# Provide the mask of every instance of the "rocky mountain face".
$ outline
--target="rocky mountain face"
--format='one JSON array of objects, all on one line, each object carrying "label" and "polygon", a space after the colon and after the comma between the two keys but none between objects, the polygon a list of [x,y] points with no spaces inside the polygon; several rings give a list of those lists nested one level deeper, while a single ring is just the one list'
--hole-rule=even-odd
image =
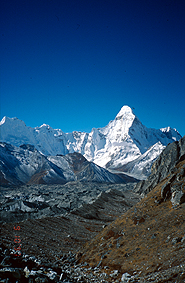
[{"label": "rocky mountain face", "polygon": [[178,177],[178,184],[180,179],[182,179],[185,173],[184,172],[182,167],[182,172],[178,175],[176,174],[177,170],[177,167],[178,163],[179,163],[185,159],[185,135],[183,138],[178,141],[172,143],[167,146],[163,151],[158,158],[153,164],[151,169],[151,173],[147,180],[144,180],[138,183],[135,190],[141,194],[146,194],[150,191],[159,183],[170,173],[171,179],[170,183],[174,182]]},{"label": "rocky mountain face", "polygon": [[[77,152],[82,154],[87,160],[105,168],[114,169],[122,167],[122,170],[124,167],[124,172],[128,172],[133,175],[140,176],[145,179],[150,172],[151,165],[156,158],[162,151],[167,144],[180,139],[180,135],[176,130],[169,127],[160,129],[159,130],[146,128],[135,115],[130,107],[126,106],[123,106],[117,115],[114,120],[110,121],[106,127],[95,129],[94,127],[90,133],[80,132],[75,131],[71,133],[65,133],[59,129],[52,129],[49,125],[43,124],[42,126],[33,128],[26,126],[24,122],[16,118],[12,118],[4,117],[0,124],[1,141],[6,142],[15,146],[19,146],[23,144],[32,144],[40,152],[45,155],[54,156],[58,154],[67,155],[65,154]],[[123,167],[122,166],[134,160],[137,163]],[[142,166],[146,166],[145,170]]]},{"label": "rocky mountain face", "polygon": [[60,155],[54,156],[45,156],[39,152],[33,145],[22,145],[18,147],[5,143],[0,143],[0,177],[1,185],[18,186],[25,184],[64,184],[71,181],[80,181],[85,182],[89,181],[94,182],[119,183],[133,182],[137,180],[123,174],[116,175],[101,167],[89,161],[79,153],[70,153],[64,156]]}]

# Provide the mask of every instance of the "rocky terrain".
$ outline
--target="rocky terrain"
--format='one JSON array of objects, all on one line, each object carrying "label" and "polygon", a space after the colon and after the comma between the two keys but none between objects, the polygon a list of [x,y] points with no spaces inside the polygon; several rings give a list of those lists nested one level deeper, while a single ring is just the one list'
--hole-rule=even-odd
[{"label": "rocky terrain", "polygon": [[[69,202],[72,206],[60,211],[55,216],[39,215],[32,217],[27,217],[27,220],[14,222],[5,223],[6,218],[1,225],[1,263],[0,270],[1,282],[105,282],[156,282],[185,282],[185,276],[185,160],[184,137],[180,141],[168,145],[153,165],[151,176],[146,180],[136,184],[100,184],[93,190],[94,182],[89,188],[89,193],[92,189],[94,195],[90,201],[87,194],[82,194],[83,204],[75,206],[75,187],[81,186],[81,194],[87,184],[74,183]],[[37,189],[32,186],[28,187],[29,201],[39,205],[43,195],[43,190],[47,191],[44,202],[49,200],[47,186],[38,185]],[[49,189],[52,198],[56,199],[56,207],[65,202],[58,193],[60,187]],[[8,203],[12,201],[13,194],[9,188],[3,188],[4,207],[8,209]],[[17,254],[16,260],[12,261],[13,254]],[[20,205],[18,214],[23,212]],[[11,213],[16,216],[17,209]],[[20,188],[19,195],[24,195]],[[29,195],[32,189],[34,195]],[[30,211],[33,216],[36,211]],[[7,195],[9,189],[11,195]],[[13,278],[9,281],[5,278]],[[69,183],[65,185],[71,187]]]},{"label": "rocky terrain", "polygon": [[[124,200],[123,205],[119,206],[120,213],[123,212],[124,206],[125,204],[128,208],[132,204],[132,200],[134,196],[133,188],[136,183],[120,184],[112,184],[88,182],[70,182],[64,185],[27,185],[14,189],[7,187],[1,187],[1,197],[0,201],[1,205],[0,211],[1,223],[15,222],[30,219],[35,219],[50,216],[55,216],[68,213],[73,211],[81,211],[83,206],[88,214],[92,213],[93,209],[96,210],[95,204],[99,201],[104,206],[109,200],[113,209],[114,198],[119,197]],[[138,193],[136,198],[138,200]]]},{"label": "rocky terrain", "polygon": [[[24,187],[17,192],[17,196],[27,195],[34,204],[29,212],[25,211],[21,211],[21,206],[15,210],[9,211],[9,219],[5,217],[9,207],[13,205],[11,198],[17,198],[10,189],[6,188],[3,189],[4,196],[8,196],[9,201],[4,204],[7,210],[4,215],[3,223],[1,225],[1,236],[3,247],[2,260],[5,261],[6,255],[9,251],[19,246],[19,240],[20,240],[22,256],[18,258],[20,262],[19,278],[21,283],[26,274],[23,270],[27,267],[31,272],[30,268],[25,260],[34,257],[40,264],[36,269],[42,271],[40,269],[41,261],[44,268],[46,280],[50,280],[46,273],[50,274],[47,268],[51,268],[53,272],[58,272],[55,279],[59,280],[61,273],[67,274],[65,270],[68,270],[68,276],[63,278],[76,277],[72,271],[74,267],[74,261],[77,265],[78,258],[83,245],[89,240],[96,236],[103,228],[138,202],[140,196],[132,191],[135,184],[115,184],[75,183],[71,184],[68,183],[63,187],[68,186],[65,190],[65,194],[59,194],[62,190],[61,186],[50,187],[43,185]],[[8,266],[1,265],[0,276],[12,276],[16,263],[12,264],[8,254],[7,265]],[[49,217],[46,211],[39,214],[35,209],[37,203],[37,207],[39,202],[44,203],[48,200],[52,201],[49,205],[54,216]],[[30,275],[28,279],[35,278],[43,274],[35,272],[35,276]],[[82,205],[79,205],[77,201],[79,197]],[[59,204],[61,205],[60,209],[55,207]],[[36,268],[35,263],[29,265]],[[5,269],[11,267],[11,272]],[[28,220],[20,221],[23,217]],[[20,227],[20,229],[15,231],[14,228]],[[52,206],[56,209],[52,211]],[[42,281],[46,283],[51,281]],[[8,251],[4,252],[5,248]],[[14,257],[12,253],[11,258]]]},{"label": "rocky terrain", "polygon": [[151,173],[147,180],[144,180],[138,183],[135,189],[135,191],[139,192],[139,193],[144,195],[148,193],[151,190],[160,182],[170,173],[171,177],[170,183],[171,182],[177,178],[181,178],[181,174],[182,174],[183,177],[183,169],[182,167],[182,171],[177,177],[176,174],[176,170],[177,172],[176,166],[179,162],[185,160],[185,139],[184,137],[178,141],[172,143],[167,146],[160,155],[158,159],[154,163],[151,169]]}]

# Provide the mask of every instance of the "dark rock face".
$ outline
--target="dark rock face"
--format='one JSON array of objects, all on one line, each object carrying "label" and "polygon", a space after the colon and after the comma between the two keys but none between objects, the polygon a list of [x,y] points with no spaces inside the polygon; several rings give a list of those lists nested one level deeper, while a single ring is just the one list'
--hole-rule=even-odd
[{"label": "dark rock face", "polygon": [[166,200],[167,199],[171,197],[171,189],[170,182],[167,182],[167,183],[163,185],[161,191],[161,195],[162,199]]},{"label": "dark rock face", "polygon": [[[160,155],[156,161],[154,163],[152,167],[150,176],[146,180],[139,182],[136,186],[135,191],[139,193],[144,195],[148,193],[150,191],[169,174],[171,174],[173,179],[173,175],[176,171],[175,167],[177,164],[185,159],[185,135],[183,138],[178,141],[175,142],[168,145]],[[182,168],[181,176],[182,175],[183,177],[184,173],[184,168]],[[163,193],[165,194],[165,190]]]},{"label": "dark rock face", "polygon": [[34,146],[35,145],[26,144],[22,144],[24,145],[19,146],[24,149],[28,149],[30,151],[37,151]]},{"label": "dark rock face", "polygon": [[76,152],[72,153],[70,153],[65,156],[65,158],[69,163],[71,167],[72,167],[74,172],[77,173],[83,170],[89,163],[85,157],[81,154]]}]

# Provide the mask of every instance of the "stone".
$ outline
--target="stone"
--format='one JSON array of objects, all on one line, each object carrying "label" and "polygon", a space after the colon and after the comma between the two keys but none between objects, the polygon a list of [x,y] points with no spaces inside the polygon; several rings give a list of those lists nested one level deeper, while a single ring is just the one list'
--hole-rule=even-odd
[{"label": "stone", "polygon": [[181,240],[182,244],[183,243],[185,242],[185,236],[183,236]]},{"label": "stone", "polygon": [[114,278],[118,276],[119,271],[118,270],[114,270],[114,272],[113,270],[111,275],[110,273],[110,277],[113,277]]},{"label": "stone", "polygon": [[27,266],[24,268],[25,276],[27,278],[28,278],[30,273],[30,271]]},{"label": "stone", "polygon": [[168,243],[171,237],[169,236],[168,235],[166,242],[167,243]]},{"label": "stone", "polygon": [[104,272],[100,274],[100,278],[108,278],[109,277],[107,273]]},{"label": "stone", "polygon": [[48,279],[43,277],[38,277],[35,279],[35,283],[48,283]]},{"label": "stone", "polygon": [[168,182],[167,183],[163,185],[161,191],[161,195],[162,199],[166,200],[170,198],[171,196],[171,184],[172,183]]},{"label": "stone", "polygon": [[174,245],[180,242],[181,242],[182,238],[180,237],[176,237],[172,239],[172,244]]},{"label": "stone", "polygon": [[5,256],[1,263],[2,266],[5,267],[10,266],[10,263],[9,262],[11,257],[9,256]]},{"label": "stone", "polygon": [[121,278],[121,282],[125,282],[123,283],[129,282],[130,278],[131,280],[131,275],[128,273],[124,273]]},{"label": "stone", "polygon": [[173,190],[171,201],[173,206],[178,205],[179,205],[185,202],[185,193],[182,192],[182,190],[175,190],[174,192]]},{"label": "stone", "polygon": [[99,268],[102,262],[102,260],[100,260],[97,266],[97,268]]},{"label": "stone", "polygon": [[151,239],[155,239],[157,235],[155,232],[151,237]]}]

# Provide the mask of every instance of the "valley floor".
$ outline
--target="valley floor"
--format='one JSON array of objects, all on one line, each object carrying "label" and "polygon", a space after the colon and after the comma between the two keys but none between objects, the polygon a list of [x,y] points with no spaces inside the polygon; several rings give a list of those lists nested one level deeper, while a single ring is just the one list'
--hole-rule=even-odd
[{"label": "valley floor", "polygon": [[[115,190],[112,185],[108,192],[102,191],[97,198],[89,204],[84,204],[62,215],[52,216],[48,216],[38,219],[29,219],[22,221],[3,223],[1,225],[1,244],[9,250],[17,247],[20,238],[21,250],[23,255],[35,256],[42,264],[39,270],[48,274],[45,268],[49,266],[57,273],[56,282],[136,282],[185,282],[185,203],[173,208],[170,201],[160,202],[160,197],[161,185],[157,187],[141,200],[140,196],[127,188],[118,190],[118,185]],[[60,274],[64,274],[67,280],[71,277],[71,281],[59,280]],[[5,270],[6,266],[1,263],[0,277]],[[16,281],[19,282],[55,282],[50,279],[50,281],[29,281],[24,281]],[[25,268],[27,263],[25,261],[21,269]],[[20,230],[14,230],[19,226]]]}]

